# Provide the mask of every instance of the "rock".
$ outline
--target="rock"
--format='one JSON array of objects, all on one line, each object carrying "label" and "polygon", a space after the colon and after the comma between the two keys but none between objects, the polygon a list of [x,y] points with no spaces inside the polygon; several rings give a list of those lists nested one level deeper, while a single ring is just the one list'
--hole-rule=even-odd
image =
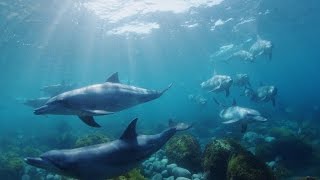
[{"label": "rock", "polygon": [[162,175],[158,173],[152,177],[151,180],[162,180]]},{"label": "rock", "polygon": [[217,179],[221,180],[234,179],[257,180],[257,179],[266,180],[271,180],[275,179],[273,175],[271,170],[267,167],[265,163],[259,160],[251,153],[245,149],[239,144],[234,141],[230,140],[215,140],[206,146],[204,154],[204,168],[207,175],[207,179]]},{"label": "rock", "polygon": [[30,176],[26,174],[24,174],[21,178],[21,180],[30,180]]},{"label": "rock", "polygon": [[201,176],[198,174],[193,174],[192,177],[192,179],[194,179],[198,178],[198,180]]},{"label": "rock", "polygon": [[180,177],[176,178],[176,180],[191,180],[191,179],[183,177]]},{"label": "rock", "polygon": [[152,171],[148,170],[150,169],[145,169],[144,172],[145,175],[149,177],[153,176],[152,175]]},{"label": "rock", "polygon": [[271,142],[275,140],[275,139],[276,138],[269,136],[264,138],[265,142]]},{"label": "rock", "polygon": [[175,180],[174,176],[171,176],[167,178],[163,178],[163,180]]},{"label": "rock", "polygon": [[161,162],[162,164],[167,165],[168,161],[168,159],[162,159]]},{"label": "rock", "polygon": [[60,176],[56,174],[53,179],[56,180],[61,180],[61,176]]},{"label": "rock", "polygon": [[152,158],[149,158],[150,163],[151,162],[155,161],[156,158],[154,157],[150,157]]},{"label": "rock", "polygon": [[163,159],[163,157],[165,154],[164,150],[160,149],[156,154],[156,155],[159,159]]},{"label": "rock", "polygon": [[46,177],[46,180],[54,180],[54,175],[50,174],[49,173]]},{"label": "rock", "polygon": [[155,161],[153,164],[153,170],[157,172],[160,172],[164,170],[165,169],[165,165],[164,165],[159,161]]},{"label": "rock", "polygon": [[166,178],[169,177],[169,174],[167,170],[163,170],[161,173],[162,177]]},{"label": "rock", "polygon": [[242,139],[251,146],[255,146],[258,143],[264,140],[264,137],[261,135],[254,132],[249,132],[245,133]]},{"label": "rock", "polygon": [[228,160],[230,157],[232,153],[234,148],[230,141],[226,140],[215,140],[210,143],[206,145],[204,152],[204,157],[203,164],[205,172],[207,175],[207,179],[214,179],[225,180],[227,172]]},{"label": "rock", "polygon": [[172,169],[172,175],[176,177],[181,177],[190,178],[191,176],[191,174],[189,170],[179,167],[176,167]]},{"label": "rock", "polygon": [[201,170],[202,170],[201,165],[201,156],[202,156],[200,144],[196,138],[194,136],[186,134],[182,134],[184,135],[177,135],[172,138],[166,144],[165,149],[166,157],[167,155],[169,161],[172,162],[176,163],[178,166],[189,169],[190,171],[197,172]]},{"label": "rock", "polygon": [[169,164],[168,166],[167,164],[167,169],[170,175],[171,174],[172,174],[173,167],[174,168],[178,166],[175,164]]},{"label": "rock", "polygon": [[192,177],[193,180],[204,180],[205,178],[204,174],[200,173],[196,174],[195,173]]},{"label": "rock", "polygon": [[227,174],[227,179],[236,179],[255,180],[274,180],[275,178],[271,170],[265,163],[257,159],[254,155],[247,151],[240,151],[239,149],[239,152],[235,154],[234,153],[228,163]]}]

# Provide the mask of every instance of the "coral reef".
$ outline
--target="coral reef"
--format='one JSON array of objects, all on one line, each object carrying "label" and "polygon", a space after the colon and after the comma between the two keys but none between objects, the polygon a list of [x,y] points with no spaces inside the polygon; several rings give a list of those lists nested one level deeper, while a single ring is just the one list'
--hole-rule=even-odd
[{"label": "coral reef", "polygon": [[206,145],[204,152],[203,166],[208,179],[222,179],[220,180],[226,179],[227,170],[228,164],[228,160],[234,150],[232,146],[229,142],[228,140],[213,140],[212,142]]},{"label": "coral reef", "polygon": [[143,174],[149,179],[154,180],[163,180],[161,179],[168,180],[172,180],[176,179],[187,180],[193,179],[198,180],[204,180],[204,175],[201,173],[197,173],[193,174],[187,169],[180,167],[176,164],[168,164],[168,160],[163,150],[160,150],[157,152],[148,159],[142,163]]},{"label": "coral reef", "polygon": [[7,152],[9,153],[2,154],[0,158],[0,177],[4,179],[11,179],[9,180],[21,179],[21,175],[23,174],[24,164],[24,163],[21,157],[17,154],[13,152]]},{"label": "coral reef", "polygon": [[274,179],[272,172],[265,164],[257,159],[254,155],[247,151],[237,143],[231,140],[214,140],[206,146],[204,153],[204,158],[203,163],[204,169],[208,179],[217,179],[221,180],[232,179],[246,180],[255,179]]},{"label": "coral reef", "polygon": [[228,163],[227,174],[227,179],[248,180],[258,180],[256,179],[263,180],[267,180],[276,179],[273,175],[271,170],[265,165],[265,163],[258,160],[251,153],[243,151],[240,152],[232,155],[232,156]]},{"label": "coral reef", "polygon": [[296,135],[294,134],[296,133],[292,130],[288,128],[284,127],[274,127],[270,129],[270,135],[276,138],[288,137]]},{"label": "coral reef", "polygon": [[146,180],[146,178],[141,174],[140,169],[134,168],[136,169],[134,169],[130,171],[126,174],[115,178],[109,179],[112,180]]},{"label": "coral reef", "polygon": [[307,165],[305,164],[310,164],[314,158],[313,147],[309,144],[299,138],[295,136],[283,136],[270,143],[257,146],[256,153],[257,156],[266,161],[271,161],[277,157],[281,157],[281,163],[287,168],[291,169],[300,168],[302,164]]},{"label": "coral reef", "polygon": [[182,134],[184,135],[179,135],[175,136],[168,141],[165,147],[165,152],[170,162],[175,163],[180,166],[188,169],[194,172],[201,170],[201,149],[200,145],[198,141],[194,136],[187,134]]}]

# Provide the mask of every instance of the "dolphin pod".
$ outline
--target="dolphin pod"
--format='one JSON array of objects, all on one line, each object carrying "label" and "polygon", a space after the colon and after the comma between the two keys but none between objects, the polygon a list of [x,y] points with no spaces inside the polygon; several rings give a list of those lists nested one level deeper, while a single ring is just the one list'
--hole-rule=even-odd
[{"label": "dolphin pod", "polygon": [[151,101],[158,98],[172,86],[172,83],[165,89],[161,91],[151,90],[146,89],[138,87],[127,85],[120,83],[117,71],[107,79],[105,83],[92,85],[76,89],[59,94],[51,98],[42,106],[34,110],[34,114],[39,115],[47,114],[64,115],[75,115],[79,117],[83,122],[92,127],[100,127],[100,125],[94,120],[93,116],[108,115],[146,102]]},{"label": "dolphin pod", "polygon": [[99,180],[111,178],[122,174],[137,166],[137,165],[157,151],[178,131],[188,130],[192,126],[190,125],[180,123],[165,130],[158,134],[152,135],[137,135],[136,128],[137,118],[131,122],[123,133],[120,139],[107,143],[67,150],[51,150],[35,158],[31,157],[25,158],[25,162],[30,165],[47,170],[52,172],[70,177],[77,178],[81,180],[93,180],[91,179]]}]

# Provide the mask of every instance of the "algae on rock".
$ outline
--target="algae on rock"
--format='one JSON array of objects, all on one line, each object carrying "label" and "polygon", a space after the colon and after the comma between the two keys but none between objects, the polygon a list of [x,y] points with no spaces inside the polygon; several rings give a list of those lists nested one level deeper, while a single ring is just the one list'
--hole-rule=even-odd
[{"label": "algae on rock", "polygon": [[182,134],[184,135],[178,135],[171,138],[167,143],[165,147],[165,151],[167,158],[168,156],[169,161],[175,163],[180,166],[194,172],[197,172],[201,170],[201,149],[200,145],[198,141],[194,136],[186,134]]}]

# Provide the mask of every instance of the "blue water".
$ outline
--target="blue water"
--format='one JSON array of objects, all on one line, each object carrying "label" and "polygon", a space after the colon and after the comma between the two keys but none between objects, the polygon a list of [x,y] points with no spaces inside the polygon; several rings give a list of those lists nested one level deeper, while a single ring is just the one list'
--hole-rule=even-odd
[{"label": "blue water", "polygon": [[[79,135],[96,131],[81,122],[76,116],[37,116],[33,114],[33,109],[22,104],[22,100],[45,96],[39,89],[47,85],[58,84],[62,82],[73,83],[80,87],[103,82],[114,72],[119,72],[120,82],[146,88],[160,90],[172,82],[174,86],[159,99],[107,116],[95,117],[102,127],[99,131],[118,137],[129,121],[139,116],[139,127],[143,132],[155,133],[167,124],[168,119],[173,118],[178,121],[195,122],[206,125],[213,129],[222,126],[218,116],[220,109],[213,101],[214,97],[227,104],[231,104],[233,98],[243,106],[258,109],[269,117],[269,125],[280,119],[289,119],[293,121],[311,121],[314,127],[319,128],[320,79],[319,79],[320,3],[316,0],[303,1],[295,0],[287,1],[265,0],[175,1],[147,3],[136,1],[70,0],[65,1],[17,0],[2,0],[0,4],[0,75],[1,79],[0,108],[0,134],[4,137],[11,136],[12,141],[19,141],[18,137],[30,137],[55,136],[56,126],[66,121],[71,128],[71,133]],[[274,85],[278,87],[277,105],[274,109],[270,103],[262,104],[252,103],[247,97],[243,96],[241,88],[231,87],[231,97],[226,98],[223,93],[214,94],[200,88],[200,83],[210,78],[215,73],[233,76],[238,73],[247,73],[250,77],[252,85],[257,88],[261,84]],[[256,41],[258,36],[271,42],[274,46],[271,60],[260,55],[253,64],[235,60],[229,63],[223,62],[223,56],[215,56],[220,47],[233,44],[235,49],[248,49]],[[187,98],[192,94],[201,95],[209,101],[204,107]],[[294,112],[290,117],[280,114],[288,108]],[[197,136],[197,130],[192,131]],[[208,137],[215,137],[213,133]],[[5,150],[0,148],[0,153]]]}]

